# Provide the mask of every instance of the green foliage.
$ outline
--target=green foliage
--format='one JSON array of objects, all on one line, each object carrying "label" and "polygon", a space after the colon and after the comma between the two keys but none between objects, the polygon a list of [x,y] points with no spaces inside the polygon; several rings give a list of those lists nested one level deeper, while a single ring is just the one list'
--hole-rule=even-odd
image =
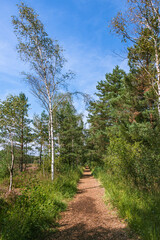
[{"label": "green foliage", "polygon": [[116,175],[114,175],[103,169],[99,167],[94,169],[93,173],[96,177],[100,179],[106,191],[106,202],[110,201],[113,205],[113,206],[117,208],[120,215],[129,225],[133,229],[145,240],[159,240],[160,238],[160,193],[150,193],[145,191],[141,191],[137,188],[131,186],[129,182],[124,181],[120,181],[120,178]]},{"label": "green foliage", "polygon": [[116,66],[112,74],[106,74],[106,81],[99,82],[97,86],[98,92],[96,94],[99,98],[96,102],[91,102],[89,118],[90,128],[89,127],[88,146],[88,154],[93,166],[93,162],[97,162],[99,164],[105,164],[106,168],[113,174],[118,175],[120,179],[124,179],[140,189],[145,189],[149,191],[153,191],[157,190],[159,185],[160,157],[159,145],[160,143],[160,134],[159,119],[157,113],[157,99],[149,83],[149,79],[145,77],[144,72],[133,68],[132,73],[126,74]]},{"label": "green foliage", "polygon": [[8,168],[10,161],[11,156],[10,155],[7,150],[1,150],[0,153],[0,180],[4,178],[9,176],[9,168]]},{"label": "green foliage", "polygon": [[[160,157],[160,153],[157,144],[150,144],[145,145],[143,141],[133,141],[131,142],[127,140],[121,132],[118,133],[110,138],[110,145],[108,146],[107,155],[103,158],[106,169],[112,174],[117,176],[121,180],[123,179],[130,182],[130,184],[134,185],[140,189],[145,189],[148,191],[157,191],[159,185]],[[157,140],[155,135],[153,142]],[[143,131],[142,127],[140,131],[144,132]],[[145,134],[145,138],[147,138],[146,133]]]},{"label": "green foliage", "polygon": [[[99,99],[92,103],[91,101],[89,120],[90,125],[88,141],[88,154],[90,157],[90,166],[97,168],[97,175],[99,170],[101,179],[105,187],[109,197],[120,212],[120,214],[139,235],[143,236],[144,239],[154,239],[156,240],[160,238],[159,231],[159,220],[160,207],[159,202],[160,198],[159,191],[160,182],[159,178],[160,166],[160,131],[157,100],[157,97],[151,85],[150,80],[143,68],[135,68],[135,60],[132,55],[134,49],[130,49],[130,63],[131,71],[128,75],[123,73],[117,68],[114,69],[112,74],[106,74],[107,81],[102,81],[97,85],[98,93],[96,93]],[[148,57],[143,52],[143,58]],[[105,140],[103,137],[104,135],[108,137]],[[104,172],[100,169],[103,165]],[[102,149],[102,144],[105,147]],[[96,156],[94,159],[92,155]]]},{"label": "green foliage", "polygon": [[[2,204],[0,209],[2,214],[0,218],[1,234],[2,240],[28,240],[43,239],[49,232],[54,231],[56,225],[56,221],[59,216],[60,212],[66,209],[66,204],[64,201],[64,199],[73,197],[77,190],[76,186],[79,179],[81,175],[81,170],[78,168],[71,169],[67,168],[62,175],[57,176],[54,182],[52,182],[49,180],[42,179],[42,182],[39,177],[30,179],[26,186],[16,198],[15,202],[8,204],[2,199],[1,200]],[[21,188],[24,186],[23,180]]]},{"label": "green foliage", "polygon": [[122,176],[125,180],[130,179],[134,179],[136,175],[135,171],[137,171],[137,166],[133,166],[136,165],[135,161],[139,161],[141,154],[140,143],[136,142],[133,144],[132,144],[128,142],[121,136],[117,137],[117,135],[110,140],[110,144],[108,148],[107,157],[104,158],[104,161],[106,166],[112,173],[120,176],[120,179]]},{"label": "green foliage", "polygon": [[60,167],[60,168],[64,165],[69,164],[70,166],[77,165],[83,162],[84,160],[84,145],[85,141],[84,128],[82,119],[82,115],[77,114],[75,107],[73,106],[72,99],[68,97],[63,100],[59,105],[55,113],[54,121],[55,127],[54,126],[56,137],[57,135],[57,152],[59,164],[56,165]]},{"label": "green foliage", "polygon": [[41,237],[43,233],[52,223],[54,219],[57,215],[59,211],[63,210],[65,206],[63,203],[58,201],[54,199],[53,200],[49,199],[47,193],[41,191],[41,189],[39,186],[35,186],[30,193],[29,190],[18,197],[15,204],[11,209],[7,211],[6,215],[3,220],[2,225],[2,239],[37,239]]},{"label": "green foliage", "polygon": [[34,139],[34,141],[36,145],[36,149],[38,150],[39,154],[39,164],[41,165],[43,162],[43,167],[45,168],[44,164],[45,164],[48,152],[48,115],[47,115],[44,110],[41,114],[41,116],[39,116],[35,114],[33,118],[33,123],[34,129],[33,127],[34,135],[33,133]]},{"label": "green foliage", "polygon": [[10,191],[12,188],[12,181],[14,169],[15,161],[15,155],[17,160],[19,161],[19,165],[20,171],[23,171],[24,157],[24,156],[26,152],[24,147],[25,146],[23,145],[28,143],[28,136],[30,129],[29,127],[30,121],[27,117],[28,117],[28,106],[29,108],[28,100],[25,95],[26,94],[21,93],[17,96],[9,95],[6,99],[0,103],[0,140],[3,144],[3,147],[4,151],[1,151],[1,155],[3,154],[3,156],[1,156],[1,162],[0,163],[1,167],[0,174],[0,178],[5,177],[9,170],[10,174]]},{"label": "green foliage", "polygon": [[100,175],[108,194],[112,200],[114,205],[118,208],[122,217],[126,218],[129,224],[145,239],[160,239],[160,227],[159,223],[160,207],[160,182],[159,178],[160,166],[160,106],[159,102],[160,90],[160,75],[159,71],[160,63],[159,53],[160,27],[159,17],[160,13],[159,5],[160,1],[128,0],[128,7],[125,13],[118,13],[116,17],[112,20],[112,27],[114,32],[122,37],[124,41],[130,40],[133,44],[128,49],[128,57],[130,70],[129,74],[126,74],[116,67],[111,74],[106,74],[106,81],[98,82],[96,95],[99,99],[90,103],[89,112],[89,119],[90,127],[88,131],[88,155],[90,158],[90,166],[102,165],[106,172],[100,171]]},{"label": "green foliage", "polygon": [[[76,169],[75,167],[71,167],[71,169],[66,163],[62,168],[60,174],[56,180],[54,184],[56,190],[57,189],[58,189],[64,197],[69,198],[73,197],[77,190],[77,183],[79,179],[82,175],[82,172],[80,168],[79,171],[75,171]],[[73,177],[74,175],[74,179]]]}]

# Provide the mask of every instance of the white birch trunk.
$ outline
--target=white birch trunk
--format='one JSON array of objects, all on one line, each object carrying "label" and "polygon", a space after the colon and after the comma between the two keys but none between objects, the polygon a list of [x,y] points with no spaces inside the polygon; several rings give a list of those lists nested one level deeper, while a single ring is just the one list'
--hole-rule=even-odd
[{"label": "white birch trunk", "polygon": [[49,140],[48,138],[49,142],[49,157],[51,157],[51,129],[50,122],[51,124],[50,115],[49,113],[49,117],[48,130],[48,134]]},{"label": "white birch trunk", "polygon": [[158,94],[158,112],[160,118],[160,71],[159,62],[158,49],[157,51],[158,46],[157,39],[154,40],[155,44],[155,56],[156,64],[157,76],[157,80]]},{"label": "white birch trunk", "polygon": [[53,127],[53,119],[52,110],[50,107],[50,127],[51,141],[51,179],[53,182],[54,178],[54,142]]},{"label": "white birch trunk", "polygon": [[158,112],[160,118],[160,82],[158,85]]}]

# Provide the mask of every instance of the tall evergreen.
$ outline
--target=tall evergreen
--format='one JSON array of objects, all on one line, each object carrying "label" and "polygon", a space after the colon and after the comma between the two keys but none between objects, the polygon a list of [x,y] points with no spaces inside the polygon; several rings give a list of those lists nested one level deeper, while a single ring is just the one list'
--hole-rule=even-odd
[{"label": "tall evergreen", "polygon": [[123,113],[122,97],[124,86],[124,82],[125,72],[117,66],[110,75],[106,73],[105,80],[98,82],[97,87],[98,92],[94,94],[98,97],[98,100],[90,102],[88,119],[89,125],[89,135],[88,142],[89,152],[89,156],[92,160],[101,161],[102,157],[106,152],[107,147],[109,143],[109,139],[108,132],[109,128],[115,126],[120,120],[120,112]]},{"label": "tall evergreen", "polygon": [[28,99],[25,95],[24,93],[20,93],[17,99],[18,100],[18,104],[19,110],[17,114],[18,121],[19,125],[18,132],[18,137],[17,141],[19,142],[20,146],[20,156],[19,167],[21,172],[23,171],[24,157],[25,152],[24,149],[24,145],[27,140],[28,135],[31,130],[29,125],[31,122],[31,121],[28,117],[28,110],[29,108]]},{"label": "tall evergreen", "polygon": [[36,149],[38,150],[39,154],[39,164],[42,165],[40,164],[44,163],[43,155],[44,155],[46,150],[49,146],[48,145],[48,115],[47,115],[44,110],[41,114],[41,116],[35,114],[33,118],[33,124],[34,140],[36,144]]},{"label": "tall evergreen", "polygon": [[83,162],[84,146],[84,142],[83,123],[82,116],[76,113],[76,111],[74,107],[70,98],[68,98],[61,103],[57,109],[56,114],[56,119],[55,123],[56,127],[56,131],[55,133],[57,137],[57,150],[59,155],[59,159],[60,159],[62,163],[72,165],[79,164],[82,160]]}]

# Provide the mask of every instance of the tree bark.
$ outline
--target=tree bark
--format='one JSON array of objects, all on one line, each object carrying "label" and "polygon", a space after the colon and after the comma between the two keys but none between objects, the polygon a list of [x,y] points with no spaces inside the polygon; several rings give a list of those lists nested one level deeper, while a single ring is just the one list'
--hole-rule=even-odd
[{"label": "tree bark", "polygon": [[158,85],[158,112],[160,118],[160,82]]},{"label": "tree bark", "polygon": [[20,172],[24,171],[23,170],[23,164],[24,160],[23,162],[24,158],[23,147],[23,122],[22,120],[22,124],[21,135],[21,152],[20,165]]},{"label": "tree bark", "polygon": [[159,62],[160,64],[158,53],[158,48],[157,50],[158,46],[158,42],[157,37],[155,40],[154,38],[155,48],[155,60],[156,64],[157,78],[158,92],[158,112],[160,118],[160,71]]},{"label": "tree bark", "polygon": [[50,107],[50,127],[51,141],[51,179],[53,182],[54,178],[54,141],[53,126],[53,117],[52,113],[53,115],[52,110]]},{"label": "tree bark", "polygon": [[48,138],[49,142],[49,150],[48,148],[49,157],[51,157],[51,128],[50,124],[51,122],[50,115],[49,113],[49,117],[48,130],[48,134],[49,140]]}]

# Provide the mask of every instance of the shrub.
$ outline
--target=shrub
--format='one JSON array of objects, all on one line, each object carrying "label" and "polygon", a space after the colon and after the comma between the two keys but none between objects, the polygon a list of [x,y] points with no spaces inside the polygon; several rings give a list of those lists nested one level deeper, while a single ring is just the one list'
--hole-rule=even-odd
[{"label": "shrub", "polygon": [[43,239],[50,231],[54,231],[56,225],[56,221],[59,216],[60,212],[66,209],[66,204],[64,201],[64,199],[72,197],[76,192],[76,185],[78,180],[81,175],[80,169],[76,168],[68,170],[61,175],[56,178],[54,182],[44,179],[41,182],[39,177],[32,182],[28,182],[28,186],[22,190],[20,195],[17,196],[15,203],[11,204],[6,208],[5,203],[1,204],[4,206],[2,210],[3,216],[0,220],[1,229],[1,236],[2,240],[30,240]]}]

